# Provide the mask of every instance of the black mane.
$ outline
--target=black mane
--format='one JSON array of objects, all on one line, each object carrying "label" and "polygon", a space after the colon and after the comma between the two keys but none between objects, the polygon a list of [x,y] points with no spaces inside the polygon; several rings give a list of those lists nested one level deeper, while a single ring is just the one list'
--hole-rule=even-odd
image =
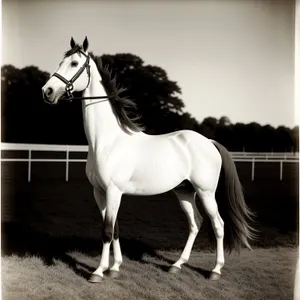
[{"label": "black mane", "polygon": [[81,55],[80,51],[84,51],[83,50],[82,46],[78,45],[80,44],[76,44],[74,47],[64,53],[64,58],[68,57],[76,53],[79,53],[77,54]]},{"label": "black mane", "polygon": [[132,111],[133,109],[136,110],[136,104],[131,100],[125,97],[120,97],[120,94],[127,89],[123,87],[117,86],[116,76],[112,77],[112,74],[108,67],[103,65],[101,57],[96,57],[91,53],[89,53],[90,56],[94,61],[96,65],[102,79],[102,84],[106,92],[109,97],[109,100],[111,104],[113,112],[115,115],[120,126],[126,133],[130,133],[129,129],[135,132],[139,132],[145,129],[137,122],[141,117],[136,115],[130,118],[126,110],[128,109]]},{"label": "black mane", "polygon": [[[129,117],[127,110],[130,110],[130,114],[132,114],[132,109],[136,110],[136,104],[131,100],[125,97],[120,97],[120,93],[124,92],[127,89],[122,87],[117,86],[116,76],[112,77],[112,72],[105,66],[104,68],[101,58],[95,56],[91,53],[89,53],[90,56],[94,61],[96,65],[102,79],[101,83],[103,86],[106,92],[114,114],[115,115],[119,125],[125,133],[131,134],[130,130],[134,132],[140,132],[145,129],[138,123],[140,116],[134,115],[133,117]],[[64,57],[65,58],[74,54],[77,53],[80,55],[80,51],[83,51],[82,46],[76,44],[73,48],[65,52]]]}]

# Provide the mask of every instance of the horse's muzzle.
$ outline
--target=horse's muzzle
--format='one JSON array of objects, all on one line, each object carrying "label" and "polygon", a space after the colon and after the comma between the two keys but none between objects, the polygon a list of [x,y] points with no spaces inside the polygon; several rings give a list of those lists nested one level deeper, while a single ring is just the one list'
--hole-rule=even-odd
[{"label": "horse's muzzle", "polygon": [[51,97],[53,93],[53,88],[49,87],[44,91],[43,89],[42,92],[43,98],[46,103],[53,104],[54,100],[55,99],[51,99],[53,98]]}]

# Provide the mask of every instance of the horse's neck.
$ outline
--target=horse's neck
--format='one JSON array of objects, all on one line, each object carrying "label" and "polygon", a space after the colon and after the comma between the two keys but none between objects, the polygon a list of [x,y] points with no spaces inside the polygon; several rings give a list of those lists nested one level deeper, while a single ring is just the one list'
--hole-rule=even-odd
[{"label": "horse's neck", "polygon": [[[95,100],[83,100],[82,106],[83,112],[83,118],[85,133],[90,147],[96,152],[100,151],[110,144],[115,140],[117,136],[124,133],[121,129],[112,110],[111,106],[108,100],[97,99]],[[91,79],[89,87],[83,92],[83,97],[106,96],[106,93],[101,83],[100,84],[101,78],[97,70],[95,65],[91,65]]]}]

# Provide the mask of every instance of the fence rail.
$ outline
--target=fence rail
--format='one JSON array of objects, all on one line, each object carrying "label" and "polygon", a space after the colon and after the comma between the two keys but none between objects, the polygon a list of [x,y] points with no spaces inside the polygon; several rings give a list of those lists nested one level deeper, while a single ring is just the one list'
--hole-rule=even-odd
[{"label": "fence rail", "polygon": [[[1,151],[28,151],[28,158],[3,158],[1,154],[1,162],[28,162],[28,182],[31,182],[31,167],[33,162],[58,162],[65,163],[65,179],[68,183],[69,177],[69,163],[78,163],[86,162],[86,159],[70,159],[70,152],[88,152],[88,146],[82,145],[59,145],[37,144],[6,143],[1,143]],[[251,180],[255,180],[255,163],[280,163],[279,178],[281,182],[283,178],[283,163],[299,163],[299,153],[287,153],[283,152],[279,153],[267,152],[231,152],[234,162],[244,162],[251,163]],[[32,158],[32,151],[57,152],[65,152],[65,158],[51,159],[53,158]]]}]

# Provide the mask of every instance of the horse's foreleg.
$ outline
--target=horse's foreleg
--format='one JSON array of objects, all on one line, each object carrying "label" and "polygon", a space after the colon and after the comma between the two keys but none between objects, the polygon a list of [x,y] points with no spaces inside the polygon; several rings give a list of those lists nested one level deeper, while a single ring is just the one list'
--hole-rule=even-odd
[{"label": "horse's foreleg", "polygon": [[180,271],[182,264],[186,263],[189,259],[194,242],[199,231],[201,227],[203,219],[200,214],[196,205],[195,200],[194,193],[175,190],[174,192],[179,200],[180,205],[186,216],[188,220],[189,226],[189,235],[186,244],[182,253],[178,261],[173,264],[169,270],[169,273],[176,273]]},{"label": "horse's foreleg", "polygon": [[103,277],[103,272],[109,268],[109,262],[110,246],[113,239],[115,223],[117,218],[117,214],[119,209],[122,193],[115,185],[110,185],[106,192],[106,208],[103,227],[103,232],[102,236],[103,244],[102,254],[100,262],[99,267],[94,271],[89,280],[91,282],[100,282]]},{"label": "horse's foreleg", "polygon": [[[102,226],[104,226],[105,215],[106,211],[106,194],[104,190],[98,189],[94,187],[94,188],[93,192],[96,203],[100,211],[102,219]],[[103,272],[100,272],[99,268],[91,275],[91,276],[89,280],[91,282],[100,282],[103,276]],[[99,273],[99,275],[97,275],[98,273],[96,272],[98,269]],[[103,254],[103,251],[102,252]],[[99,277],[100,276],[102,277]]]},{"label": "horse's foreleg", "polygon": [[102,220],[104,223],[106,208],[106,196],[105,191],[95,188],[94,187],[93,194],[94,192],[94,197],[101,214]]}]

